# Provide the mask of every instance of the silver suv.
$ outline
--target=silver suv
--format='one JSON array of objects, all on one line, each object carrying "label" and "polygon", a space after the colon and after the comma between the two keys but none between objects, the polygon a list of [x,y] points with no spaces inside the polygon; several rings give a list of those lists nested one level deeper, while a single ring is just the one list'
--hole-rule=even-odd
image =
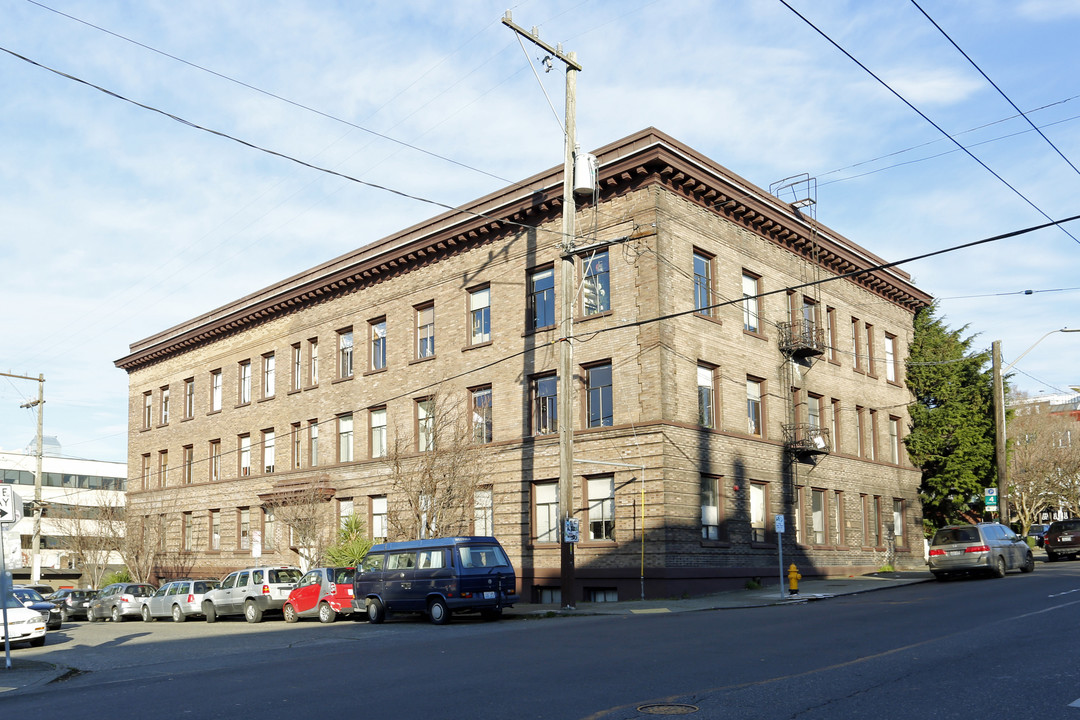
[{"label": "silver suv", "polygon": [[260,623],[265,612],[280,612],[289,594],[301,577],[301,571],[294,567],[257,567],[236,571],[226,576],[218,587],[207,592],[202,599],[202,612],[207,622],[214,622],[219,616],[243,614],[248,623]]},{"label": "silver suv", "polygon": [[202,601],[205,593],[218,586],[218,580],[202,579],[181,579],[167,582],[151,597],[144,599],[141,609],[142,618],[146,623],[160,617],[171,617],[174,622],[184,622],[188,616],[202,614]]},{"label": "silver suv", "polygon": [[960,573],[987,572],[996,577],[1003,577],[1009,569],[1018,569],[1026,573],[1034,571],[1034,560],[1032,552],[1027,543],[1009,528],[999,523],[981,523],[974,525],[956,525],[942,528],[935,533],[930,545],[928,561],[929,569],[940,581]]}]

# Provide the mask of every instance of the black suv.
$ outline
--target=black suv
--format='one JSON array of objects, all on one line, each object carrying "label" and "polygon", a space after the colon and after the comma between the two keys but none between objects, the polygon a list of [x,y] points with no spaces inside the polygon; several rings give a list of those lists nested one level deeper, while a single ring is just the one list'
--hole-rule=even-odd
[{"label": "black suv", "polygon": [[1076,556],[1080,551],[1080,520],[1075,518],[1052,522],[1044,537],[1043,546],[1047,554],[1047,562],[1053,562],[1065,556]]}]

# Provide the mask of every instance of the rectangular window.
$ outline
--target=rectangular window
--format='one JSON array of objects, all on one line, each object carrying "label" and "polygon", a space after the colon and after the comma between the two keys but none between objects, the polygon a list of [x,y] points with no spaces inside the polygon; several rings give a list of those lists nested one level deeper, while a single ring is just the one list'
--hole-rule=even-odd
[{"label": "rectangular window", "polygon": [[826,517],[826,495],[824,490],[816,489],[812,489],[812,542],[816,545],[821,545],[825,544],[827,536]]},{"label": "rectangular window", "polygon": [[748,431],[751,435],[763,436],[762,380],[748,377],[746,383]]},{"label": "rectangular window", "polygon": [[546,482],[533,484],[535,508],[534,531],[534,543],[559,543],[558,525],[559,521],[558,494],[558,482]]},{"label": "rectangular window", "polygon": [[865,336],[867,359],[866,369],[868,374],[872,377],[877,377],[877,372],[875,352],[875,341],[874,326],[869,323],[865,323]]},{"label": "rectangular window", "polygon": [[238,510],[237,526],[238,534],[238,547],[242,550],[249,550],[251,546],[250,508],[243,508]]},{"label": "rectangular window", "polygon": [[428,304],[416,308],[416,359],[423,359],[435,356],[435,313],[433,304]]},{"label": "rectangular window", "polygon": [[338,331],[338,378],[349,378],[353,376],[353,333],[351,328]]},{"label": "rectangular window", "polygon": [[721,523],[723,516],[721,505],[720,483],[722,478],[710,475],[700,475],[701,520],[702,538],[706,540],[717,540],[726,539],[721,536]]},{"label": "rectangular window", "polygon": [[876,451],[877,447],[878,427],[878,415],[876,410],[871,409],[869,412],[870,423],[868,429],[870,433],[867,446],[868,450],[868,458],[871,460],[877,460],[877,455]]},{"label": "rectangular window", "polygon": [[184,419],[190,419],[194,417],[195,405],[195,385],[194,378],[189,378],[184,381]]},{"label": "rectangular window", "polygon": [[181,520],[182,546],[184,551],[191,551],[194,549],[193,526],[192,512],[185,512],[181,514]]},{"label": "rectangular window", "polygon": [[275,384],[276,380],[275,361],[275,355],[271,353],[263,356],[262,361],[263,389],[262,387],[263,398],[272,398],[275,394]]},{"label": "rectangular window", "polygon": [[749,487],[750,491],[750,504],[751,538],[752,542],[766,542],[766,526],[768,510],[767,484],[751,482]]},{"label": "rectangular window", "polygon": [[828,358],[831,362],[838,363],[837,342],[836,308],[831,307],[826,307],[826,321],[827,325],[826,329],[828,348]]},{"label": "rectangular window", "polygon": [[477,489],[474,493],[474,507],[473,534],[477,536],[494,536],[493,513],[493,504],[492,489],[487,487]]},{"label": "rectangular window", "polygon": [[589,536],[589,540],[614,540],[614,475],[587,479]]},{"label": "rectangular window", "polygon": [[884,349],[885,355],[885,368],[886,380],[891,383],[898,383],[899,374],[897,366],[896,341],[896,337],[887,333],[886,332]]},{"label": "rectangular window", "polygon": [[716,428],[715,397],[715,372],[713,367],[707,365],[699,364],[697,368],[698,424],[708,428]]},{"label": "rectangular window", "polygon": [[142,490],[148,490],[150,487],[150,476],[151,472],[150,459],[150,454],[146,453],[141,456],[140,478],[140,485]]},{"label": "rectangular window", "polygon": [[895,547],[905,547],[904,534],[905,517],[904,506],[904,500],[897,498],[893,498],[893,531]]},{"label": "rectangular window", "polygon": [[338,514],[339,528],[344,528],[349,518],[354,515],[355,510],[354,505],[354,501],[350,498],[346,498],[338,500]]},{"label": "rectangular window", "polygon": [[271,551],[275,548],[276,532],[275,516],[273,508],[264,507],[261,512],[262,522],[262,549]]},{"label": "rectangular window", "polygon": [[493,438],[492,413],[492,390],[490,386],[471,389],[471,410],[473,442],[477,444],[486,444],[492,442]]},{"label": "rectangular window", "polygon": [[264,473],[273,473],[275,470],[275,431],[271,429],[262,431],[263,465]]},{"label": "rectangular window", "polygon": [[892,464],[900,464],[900,419],[894,416],[890,416],[888,422],[888,429],[890,457],[889,459]]},{"label": "rectangular window", "polygon": [[870,546],[871,541],[870,532],[870,521],[869,498],[866,494],[860,494],[860,498],[862,513],[862,537],[864,546]]},{"label": "rectangular window", "polygon": [[839,399],[833,398],[831,401],[830,427],[831,433],[831,450],[835,453],[840,451],[841,427],[842,427],[841,418],[841,407]]},{"label": "rectangular window", "polygon": [[792,515],[794,519],[794,537],[796,542],[801,543],[804,541],[803,534],[803,527],[802,514],[803,502],[802,498],[803,494],[803,486],[795,486],[792,498]]},{"label": "rectangular window", "polygon": [[554,269],[550,267],[530,272],[528,279],[528,291],[529,329],[534,330],[554,326],[555,322],[554,293]]},{"label": "rectangular window", "polygon": [[743,310],[744,332],[760,333],[759,307],[760,280],[758,276],[744,271],[742,275]]},{"label": "rectangular window", "polygon": [[822,427],[822,397],[808,393],[807,400],[807,422],[811,429],[818,429]]},{"label": "rectangular window", "polygon": [[301,423],[291,423],[292,468],[298,468],[302,467],[302,448]]},{"label": "rectangular window", "polygon": [[427,452],[435,450],[435,401],[431,399],[416,400],[417,444],[417,451],[422,452]]},{"label": "rectangular window", "polygon": [[221,466],[221,445],[220,440],[212,440],[209,444],[209,462],[208,464],[209,478],[211,482],[219,480],[221,476],[220,472]]},{"label": "rectangular window", "polygon": [[840,547],[847,545],[846,544],[844,498],[843,491],[834,491],[833,518],[834,522],[836,541],[836,545]]},{"label": "rectangular window", "polygon": [[251,472],[251,445],[250,436],[245,434],[238,437],[238,441],[239,451],[238,456],[239,476],[248,476]]},{"label": "rectangular window", "polygon": [[582,305],[583,315],[588,316],[610,311],[610,285],[608,251],[602,249],[582,258]]},{"label": "rectangular window", "polygon": [[863,372],[863,361],[862,354],[863,352],[861,334],[861,324],[858,318],[851,317],[851,337],[852,351],[854,358],[853,364],[856,371]]},{"label": "rectangular window", "polygon": [[161,416],[160,421],[161,425],[166,425],[169,423],[170,405],[170,388],[166,386],[161,388],[160,393]]},{"label": "rectangular window", "polygon": [[871,533],[872,531],[873,545],[877,547],[882,547],[882,517],[881,496],[874,496],[872,509],[873,511]]},{"label": "rectangular window", "polygon": [[856,406],[856,424],[857,454],[860,457],[865,457],[865,429],[866,421],[864,408],[860,406]]},{"label": "rectangular window", "polygon": [[193,472],[193,446],[187,445],[183,447],[182,458],[182,483],[189,486],[193,480],[192,474]]},{"label": "rectangular window", "polygon": [[148,391],[143,394],[143,403],[142,426],[145,431],[152,427],[152,405],[153,401],[152,396],[152,392]]},{"label": "rectangular window", "polygon": [[378,541],[387,539],[387,500],[386,496],[375,496],[371,498],[371,529],[372,539]]},{"label": "rectangular window", "polygon": [[712,306],[712,280],[713,276],[712,257],[696,250],[693,254],[694,288],[694,309],[698,314],[709,316],[713,314]]},{"label": "rectangular window", "polygon": [[490,286],[469,291],[469,320],[470,328],[469,345],[476,345],[489,342],[491,338],[490,319]]},{"label": "rectangular window", "polygon": [[532,435],[552,434],[557,432],[557,401],[558,379],[556,375],[552,374],[532,378],[530,391],[532,398]]},{"label": "rectangular window", "polygon": [[374,408],[369,411],[370,433],[370,456],[373,458],[385,457],[387,453],[387,422],[386,407]]},{"label": "rectangular window", "polygon": [[383,319],[374,320],[369,323],[370,331],[370,345],[371,349],[370,366],[370,370],[375,371],[386,369],[387,356],[386,352],[387,348],[386,343],[386,321],[384,317]]},{"label": "rectangular window", "polygon": [[248,359],[238,364],[238,404],[242,405],[250,403],[251,399],[251,364]]},{"label": "rectangular window", "polygon": [[816,337],[816,329],[820,323],[818,315],[818,305],[813,299],[803,296],[802,311],[803,331],[806,337],[811,339]]},{"label": "rectangular window", "polygon": [[587,427],[593,427],[612,426],[613,422],[612,370],[611,363],[585,368],[587,399]]},{"label": "rectangular window", "polygon": [[296,343],[291,346],[291,370],[290,391],[299,391],[302,386],[303,371],[302,358],[302,349],[300,343]]},{"label": "rectangular window", "polygon": [[219,412],[222,408],[222,371],[219,369],[211,372],[210,377],[210,412]]},{"label": "rectangular window", "polygon": [[337,420],[338,426],[338,462],[349,462],[353,460],[353,415],[350,413],[338,416]]},{"label": "rectangular window", "polygon": [[168,483],[169,455],[167,450],[162,450],[159,452],[158,475],[158,487],[166,487]]},{"label": "rectangular window", "polygon": [[313,387],[318,385],[319,381],[319,366],[318,343],[318,338],[310,338],[308,342],[309,372],[308,377],[308,385]]},{"label": "rectangular window", "polygon": [[318,442],[319,428],[318,421],[313,419],[308,421],[308,454],[310,467],[315,467],[319,465],[318,446]]},{"label": "rectangular window", "polygon": [[221,529],[220,522],[220,510],[209,510],[209,530],[208,534],[209,540],[209,549],[213,551],[217,551],[221,549],[220,534]]}]

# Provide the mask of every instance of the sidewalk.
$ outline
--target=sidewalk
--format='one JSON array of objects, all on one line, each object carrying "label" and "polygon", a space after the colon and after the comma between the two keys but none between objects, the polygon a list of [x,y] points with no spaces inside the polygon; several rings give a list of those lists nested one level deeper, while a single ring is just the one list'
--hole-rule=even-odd
[{"label": "sidewalk", "polygon": [[[773,605],[792,605],[839,596],[882,590],[932,580],[933,576],[927,571],[876,574],[841,578],[813,579],[801,581],[799,595],[781,597],[779,588],[774,585],[756,590],[733,590],[700,597],[640,601],[631,600],[608,603],[580,602],[574,610],[564,610],[554,604],[520,604],[504,611],[504,619],[533,619],[595,615],[618,615],[651,614],[763,607]],[[17,692],[45,684],[74,671],[70,668],[43,661],[20,658],[16,648],[11,655],[12,668],[6,669],[0,657],[0,698],[7,692]]]}]

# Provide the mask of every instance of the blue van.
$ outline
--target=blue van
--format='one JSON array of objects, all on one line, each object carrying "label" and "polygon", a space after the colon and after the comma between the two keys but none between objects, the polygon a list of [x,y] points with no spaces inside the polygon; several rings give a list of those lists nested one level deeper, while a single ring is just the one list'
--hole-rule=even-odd
[{"label": "blue van", "polygon": [[515,572],[500,543],[493,537],[468,536],[378,544],[372,547],[354,574],[353,612],[366,614],[371,623],[382,623],[391,612],[425,613],[435,625],[448,623],[452,613],[479,612],[484,618],[495,619],[501,616],[502,609],[518,602]]}]

